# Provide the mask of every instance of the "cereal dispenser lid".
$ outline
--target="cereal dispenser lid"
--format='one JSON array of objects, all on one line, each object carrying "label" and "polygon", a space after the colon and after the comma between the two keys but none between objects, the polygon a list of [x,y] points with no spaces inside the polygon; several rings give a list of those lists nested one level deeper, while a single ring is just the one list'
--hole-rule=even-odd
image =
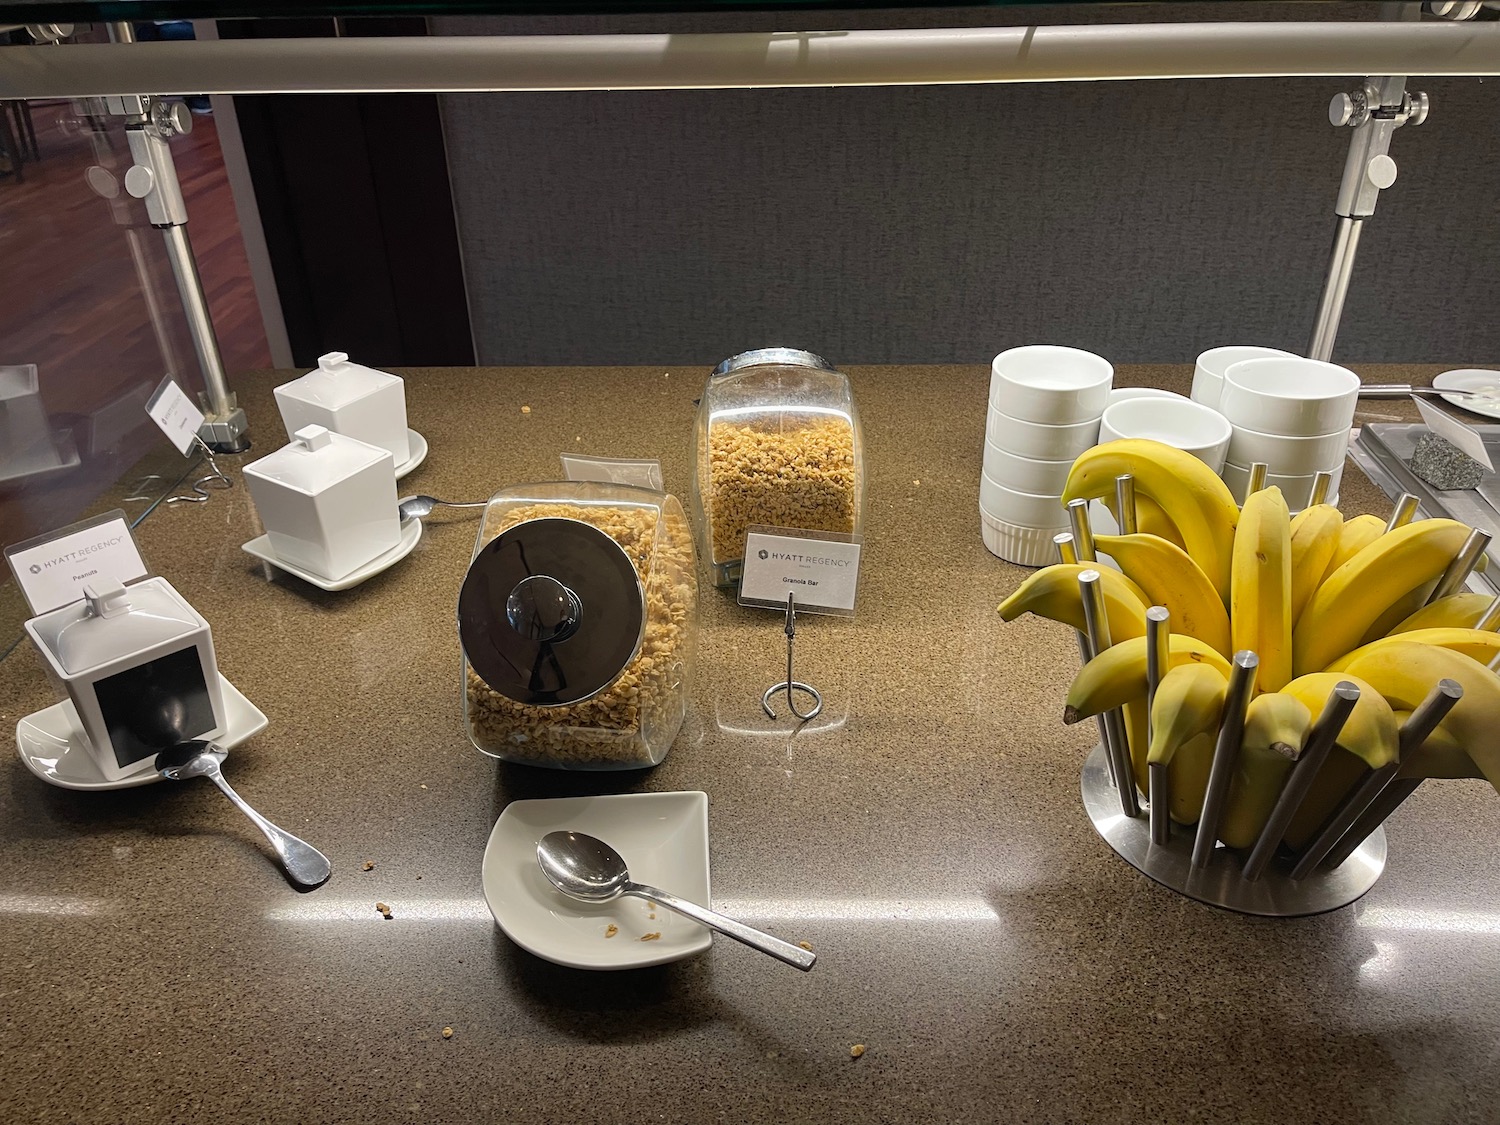
[{"label": "cereal dispenser lid", "polygon": [[566,518],[541,518],[518,524],[481,546],[470,565],[458,601],[458,626],[463,650],[473,670],[494,690],[523,704],[562,705],[586,700],[609,686],[638,652],[644,633],[646,613],[644,589],[631,559],[616,540],[590,524]]},{"label": "cereal dispenser lid", "polygon": [[829,361],[814,353],[791,348],[773,347],[742,352],[721,362],[713,371],[713,377],[723,376],[747,368],[774,365],[809,367],[830,371],[837,370]]}]

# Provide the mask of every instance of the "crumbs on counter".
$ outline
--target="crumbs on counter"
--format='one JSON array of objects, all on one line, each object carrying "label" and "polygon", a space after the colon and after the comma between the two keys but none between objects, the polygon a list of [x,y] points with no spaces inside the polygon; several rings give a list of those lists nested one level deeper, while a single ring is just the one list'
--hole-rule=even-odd
[{"label": "crumbs on counter", "polygon": [[393,917],[392,909],[389,905],[383,902],[376,902],[375,909],[387,920],[391,920]]},{"label": "crumbs on counter", "polygon": [[366,861],[362,866],[362,870],[367,872],[373,870],[375,866],[374,861]]},{"label": "crumbs on counter", "polygon": [[448,1039],[452,1038],[454,1032],[452,1026],[444,1026],[441,1033],[444,1039]]},{"label": "crumbs on counter", "polygon": [[428,787],[426,784],[422,784],[421,783],[420,788],[424,790],[428,789]]},{"label": "crumbs on counter", "polygon": [[522,414],[528,414],[528,415],[532,412],[532,408],[528,405],[522,405],[520,409]]},{"label": "crumbs on counter", "polygon": [[604,935],[606,939],[611,938],[617,935],[619,931],[618,926],[612,923],[607,925]]},{"label": "crumbs on counter", "polygon": [[866,1046],[860,1042],[851,1046],[850,1051],[851,1058],[859,1058],[866,1052]]},{"label": "crumbs on counter", "polygon": [[649,932],[642,935],[638,940],[642,942],[661,940],[661,932]]},{"label": "crumbs on counter", "polygon": [[813,945],[809,942],[804,940],[797,943],[799,947],[809,952],[813,951]]}]

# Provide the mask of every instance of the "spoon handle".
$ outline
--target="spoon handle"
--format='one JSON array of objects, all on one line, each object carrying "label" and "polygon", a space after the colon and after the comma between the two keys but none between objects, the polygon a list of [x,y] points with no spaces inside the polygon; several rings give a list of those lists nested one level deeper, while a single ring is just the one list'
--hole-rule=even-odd
[{"label": "spoon handle", "polygon": [[636,883],[628,883],[622,892],[648,899],[703,924],[751,947],[768,954],[803,971],[811,970],[816,959],[815,953],[765,933],[736,920],[656,888]]},{"label": "spoon handle", "polygon": [[240,797],[216,769],[209,777],[240,810],[259,827],[272,845],[288,876],[295,882],[303,886],[314,887],[327,880],[331,874],[331,863],[321,852],[298,837],[278,827],[260,814]]}]

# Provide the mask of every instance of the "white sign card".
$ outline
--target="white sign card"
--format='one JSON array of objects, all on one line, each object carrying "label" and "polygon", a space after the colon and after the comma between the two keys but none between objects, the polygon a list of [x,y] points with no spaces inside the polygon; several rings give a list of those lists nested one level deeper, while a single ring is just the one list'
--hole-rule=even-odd
[{"label": "white sign card", "polygon": [[622,484],[664,491],[660,462],[656,460],[585,456],[564,453],[560,457],[565,478],[569,481],[590,481]]},{"label": "white sign card", "polygon": [[1481,436],[1467,425],[1438,408],[1431,405],[1414,396],[1413,400],[1426,423],[1433,433],[1449,442],[1493,473],[1494,468]]},{"label": "white sign card", "polygon": [[788,594],[794,595],[796,610],[852,617],[856,598],[862,541],[860,537],[825,532],[755,526],[748,529],[738,600],[741,605],[786,609]]},{"label": "white sign card", "polygon": [[6,548],[6,558],[33,615],[38,615],[84,598],[83,585],[109,577],[125,585],[149,575],[149,571],[135,541],[124,512],[116,510]]},{"label": "white sign card", "polygon": [[165,376],[148,400],[146,406],[147,413],[180,452],[186,455],[193,444],[206,416],[170,376]]}]

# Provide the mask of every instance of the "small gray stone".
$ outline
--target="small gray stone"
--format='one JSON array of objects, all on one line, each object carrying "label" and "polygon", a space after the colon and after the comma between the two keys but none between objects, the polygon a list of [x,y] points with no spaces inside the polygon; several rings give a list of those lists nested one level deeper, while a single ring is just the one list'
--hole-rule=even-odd
[{"label": "small gray stone", "polygon": [[1485,473],[1484,467],[1444,438],[1429,432],[1419,437],[1409,464],[1415,475],[1440,490],[1472,489],[1478,486]]}]

